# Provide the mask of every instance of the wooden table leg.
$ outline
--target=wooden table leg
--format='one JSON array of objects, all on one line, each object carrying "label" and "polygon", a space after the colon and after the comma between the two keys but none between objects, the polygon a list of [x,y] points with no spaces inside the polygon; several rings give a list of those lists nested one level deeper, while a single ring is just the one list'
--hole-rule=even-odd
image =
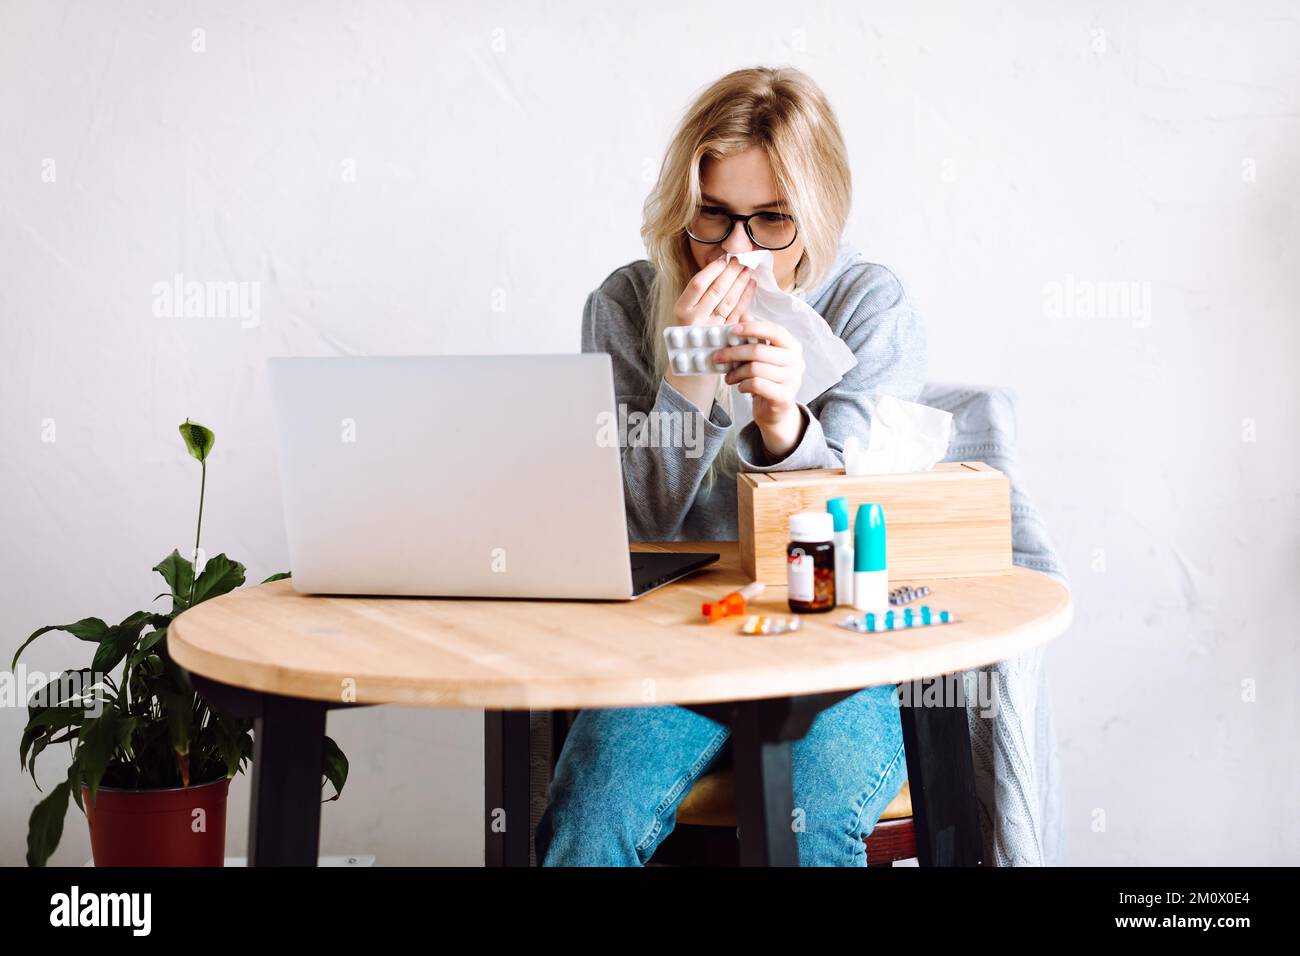
[{"label": "wooden table leg", "polygon": [[485,762],[484,824],[485,866],[530,866],[529,838],[530,824],[529,802],[530,754],[529,711],[485,710],[484,758]]},{"label": "wooden table leg", "polygon": [[732,729],[732,750],[736,784],[736,806],[742,866],[799,866],[797,839],[793,826],[793,792],[791,766],[791,744],[805,736],[817,714],[858,691],[852,690],[829,693],[712,704],[682,705]]},{"label": "wooden table leg", "polygon": [[961,674],[899,684],[900,713],[912,803],[918,859],[921,866],[977,866],[983,863],[983,845],[980,828],[966,706],[964,693],[956,700],[944,693],[945,687],[961,686]]}]

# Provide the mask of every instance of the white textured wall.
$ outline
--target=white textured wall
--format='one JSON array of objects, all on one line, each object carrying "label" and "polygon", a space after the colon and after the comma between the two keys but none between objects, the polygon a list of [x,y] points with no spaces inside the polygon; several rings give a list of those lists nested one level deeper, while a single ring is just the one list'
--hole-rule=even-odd
[{"label": "white textured wall", "polygon": [[[610,8],[610,4],[396,3],[1,3],[0,10],[0,644],[10,648],[40,623],[128,613],[158,591],[149,566],[191,534],[198,472],[179,446],[175,425],[189,415],[217,430],[203,538],[263,576],[286,565],[263,366],[267,355],[576,349],[583,297],[613,268],[639,256],[639,208],[673,123],[694,92],[728,68],[786,62],[808,69],[832,97],[851,149],[857,196],[850,238],[901,275],[930,321],[932,378],[1012,384],[1020,393],[1024,470],[1074,578],[1078,625],[1052,652],[1065,778],[1069,859],[1079,863],[1297,863],[1297,508],[1298,204],[1300,150],[1300,10],[1295,3],[962,3],[922,5],[839,3]],[[375,851],[381,863],[475,863],[480,859],[481,715],[378,709],[331,717],[331,727],[354,761],[349,793],[324,809],[323,851]],[[154,317],[151,286],[174,277],[260,283],[260,323]],[[0,708],[0,826],[0,863],[20,864],[33,787],[14,771],[22,711]],[[1126,281],[1151,298],[1113,316],[1051,301],[1070,276],[1075,290]],[[28,656],[31,667],[81,664],[83,647],[54,636]],[[73,816],[57,861],[79,863],[89,855],[83,823]],[[247,789],[242,783],[232,802],[231,851],[243,853]],[[47,753],[42,779],[53,782],[63,767]],[[193,52],[193,29],[205,30],[206,52]]]}]

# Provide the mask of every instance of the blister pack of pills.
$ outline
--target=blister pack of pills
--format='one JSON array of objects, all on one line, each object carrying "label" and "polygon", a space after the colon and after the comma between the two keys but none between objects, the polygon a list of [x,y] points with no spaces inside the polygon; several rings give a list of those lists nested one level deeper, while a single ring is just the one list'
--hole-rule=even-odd
[{"label": "blister pack of pills", "polygon": [[712,353],[720,348],[745,344],[757,344],[767,341],[751,336],[740,336],[735,333],[736,324],[720,325],[670,326],[663,330],[668,356],[668,366],[677,375],[699,375],[725,373],[731,370],[736,363],[716,363],[711,360]]},{"label": "blister pack of pills", "polygon": [[903,586],[889,590],[889,604],[897,606],[905,605],[930,594],[930,588],[926,586]]},{"label": "blister pack of pills", "polygon": [[839,626],[862,633],[871,633],[959,623],[957,619],[947,610],[934,611],[927,605],[923,605],[918,614],[908,607],[899,613],[891,610],[879,615],[869,612],[863,615],[851,615],[843,619]]},{"label": "blister pack of pills", "polygon": [[739,633],[747,635],[777,635],[789,633],[799,630],[801,622],[797,616],[790,616],[749,615],[739,628]]}]

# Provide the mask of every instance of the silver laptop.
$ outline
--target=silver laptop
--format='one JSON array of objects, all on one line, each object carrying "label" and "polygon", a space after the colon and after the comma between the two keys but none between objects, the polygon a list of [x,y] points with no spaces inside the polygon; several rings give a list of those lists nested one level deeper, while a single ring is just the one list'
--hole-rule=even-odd
[{"label": "silver laptop", "polygon": [[293,585],[301,593],[522,598],[631,599],[718,560],[717,553],[633,553],[628,546],[620,450],[617,437],[614,397],[609,355],[276,358],[268,361]]}]

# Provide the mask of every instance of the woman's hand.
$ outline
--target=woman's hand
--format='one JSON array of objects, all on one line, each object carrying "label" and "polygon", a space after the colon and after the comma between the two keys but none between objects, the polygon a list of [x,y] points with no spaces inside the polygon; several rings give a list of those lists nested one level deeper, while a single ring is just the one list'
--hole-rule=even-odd
[{"label": "woman's hand", "polygon": [[742,363],[726,374],[725,383],[738,385],[738,391],[752,395],[753,418],[762,435],[766,451],[775,459],[783,458],[795,448],[802,437],[803,417],[796,400],[805,367],[801,345],[787,329],[774,323],[755,319],[745,314],[741,319],[735,334],[767,340],[767,344],[745,344],[723,348],[714,353],[717,362]]},{"label": "woman's hand", "polygon": [[[752,302],[756,286],[751,269],[743,266],[735,258],[728,263],[721,256],[699,271],[688,283],[674,306],[673,313],[674,325],[706,325],[736,323]],[[680,376],[670,369],[664,374],[667,381],[706,415],[710,414],[717,387],[717,375]]]},{"label": "woman's hand", "polygon": [[722,256],[700,270],[688,283],[674,306],[673,314],[675,325],[725,324],[737,321],[751,302],[756,285],[752,269],[741,265],[737,258],[725,263]]}]

